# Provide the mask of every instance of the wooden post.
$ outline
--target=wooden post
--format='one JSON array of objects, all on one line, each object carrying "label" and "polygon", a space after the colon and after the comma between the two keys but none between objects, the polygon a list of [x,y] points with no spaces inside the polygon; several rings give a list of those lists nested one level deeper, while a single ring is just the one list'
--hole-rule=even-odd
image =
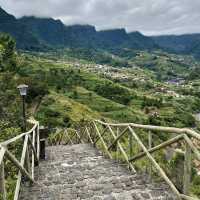
[{"label": "wooden post", "polygon": [[30,161],[29,149],[29,145],[27,145],[26,154],[25,159],[26,169],[29,174],[30,174],[31,170]]},{"label": "wooden post", "polygon": [[183,176],[184,180],[182,181],[184,181],[183,186],[183,192],[185,195],[189,195],[190,184],[191,178],[191,150],[190,146],[186,143],[186,151],[185,155],[184,168],[184,178]]},{"label": "wooden post", "polygon": [[130,155],[130,159],[133,155],[133,137],[131,133],[129,133],[129,141]]},{"label": "wooden post", "polygon": [[[131,133],[129,133],[129,151],[130,149],[129,157],[130,159],[133,155],[133,137]],[[131,169],[130,164],[129,165],[129,169]]]},{"label": "wooden post", "polygon": [[[119,144],[117,140],[116,147],[116,161],[119,162],[119,148],[118,144]],[[119,127],[117,127],[117,132],[116,130],[117,136],[118,138],[119,132]]]},{"label": "wooden post", "polygon": [[17,168],[21,171],[22,175],[26,176],[29,180],[30,182],[35,183],[35,182],[27,171],[15,157],[9,150],[6,150],[5,155]]},{"label": "wooden post", "polygon": [[[121,144],[120,143],[119,141],[118,143],[119,149],[124,157],[126,161],[130,166],[131,170],[134,172],[136,172],[133,166],[129,161],[129,159]],[[107,125],[115,141],[117,138],[117,137],[114,133],[109,124]]]},{"label": "wooden post", "polygon": [[[38,122],[37,131],[37,156],[39,162],[40,159],[40,133],[39,124]],[[39,166],[39,163],[38,164]]]},{"label": "wooden post", "polygon": [[175,194],[177,195],[178,199],[179,200],[181,200],[182,199],[180,195],[180,193],[169,178],[167,176],[163,169],[162,169],[156,161],[151,155],[148,150],[144,145],[137,135],[129,125],[129,129],[133,135],[134,138],[141,147],[146,154],[146,155],[160,174],[160,175],[166,182],[170,187]]},{"label": "wooden post", "polygon": [[[20,190],[21,181],[26,181],[27,177],[24,176],[23,178],[22,175],[21,171],[18,172],[18,177],[15,190],[14,199],[14,200],[18,200],[19,196]],[[26,154],[27,156],[28,141],[29,135],[26,135],[25,138],[23,148],[20,162],[21,166],[24,166],[25,163],[26,165],[25,160],[27,163],[26,157],[27,159]]]},{"label": "wooden post", "polygon": [[89,130],[91,131],[89,132],[93,134],[93,138],[92,138],[94,142],[93,143],[93,147],[96,147],[96,134],[98,139],[99,138],[100,139],[97,133],[96,129],[95,125],[96,126],[95,122],[94,121],[93,127],[91,127],[89,128],[94,130]]},{"label": "wooden post", "polygon": [[87,127],[86,128],[86,132],[88,136],[88,139],[91,144],[93,144],[93,141]]},{"label": "wooden post", "polygon": [[94,126],[96,130],[96,132],[100,139],[104,148],[110,159],[112,159],[112,156],[108,150],[107,146],[104,140],[101,135],[101,133],[100,133],[98,128],[95,123],[94,121]]},{"label": "wooden post", "polygon": [[4,168],[4,163],[3,160],[0,166],[0,199],[3,198],[1,199],[6,200],[7,198],[5,185],[5,181]]},{"label": "wooden post", "polygon": [[[34,152],[32,149],[32,177],[34,180],[34,173],[35,161]],[[35,130],[33,130],[32,139],[32,144],[35,149]]]},{"label": "wooden post", "polygon": [[[152,134],[150,130],[148,133],[148,146],[150,150],[152,147]],[[150,179],[152,175],[152,164],[150,160],[149,162],[149,175]]]},{"label": "wooden post", "polygon": [[45,143],[45,139],[41,139],[40,142],[40,158],[41,160],[45,160],[45,147],[46,149],[45,145],[46,147]]}]

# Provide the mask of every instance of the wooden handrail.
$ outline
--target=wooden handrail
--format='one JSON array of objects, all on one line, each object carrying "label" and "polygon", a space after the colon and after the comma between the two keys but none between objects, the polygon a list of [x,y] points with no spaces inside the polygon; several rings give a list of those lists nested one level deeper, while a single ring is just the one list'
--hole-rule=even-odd
[{"label": "wooden handrail", "polygon": [[132,123],[122,123],[118,124],[110,123],[103,122],[99,120],[94,120],[97,122],[103,125],[108,125],[116,127],[125,127],[129,126],[133,128],[145,129],[148,130],[155,131],[159,131],[171,133],[188,134],[188,135],[193,137],[199,140],[200,140],[200,134],[199,134],[193,130],[187,128],[183,128],[167,127],[160,126],[144,125]]},{"label": "wooden handrail", "polygon": [[[68,142],[72,142],[70,143],[73,144],[73,138],[76,137],[78,143],[83,143],[85,140],[93,145],[101,143],[106,153],[111,159],[113,158],[112,151],[119,151],[122,155],[131,170],[134,172],[136,171],[132,162],[147,156],[152,166],[158,171],[160,175],[166,182],[179,199],[194,200],[198,200],[194,198],[189,196],[189,183],[191,167],[191,152],[193,152],[196,158],[200,161],[200,153],[193,143],[193,138],[199,140],[200,140],[200,134],[199,134],[193,130],[185,128],[180,128],[156,126],[136,124],[132,123],[123,123],[119,124],[103,122],[99,120],[95,120],[87,125],[83,132],[74,131],[71,137],[65,129],[64,136],[68,138]],[[27,132],[21,134],[7,141],[0,143],[0,190],[3,191],[3,200],[6,200],[6,195],[4,175],[3,167],[4,162],[4,158],[9,159],[13,165],[15,165],[18,169],[18,177],[16,187],[14,200],[18,200],[22,175],[26,176],[29,180],[29,181],[34,183],[34,170],[35,162],[39,163],[40,149],[39,123],[34,121],[34,126]],[[154,158],[152,154],[162,149],[180,141],[181,140],[185,141],[186,149],[183,155],[190,157],[185,159],[184,170],[184,194],[181,194],[176,187],[168,177],[160,166]],[[178,134],[178,135],[156,146],[152,146],[152,142],[150,140],[148,148],[145,146],[136,133],[133,129],[139,129],[148,130],[150,135],[147,139],[152,140],[153,134],[152,136],[151,131],[170,133],[174,133]],[[22,152],[21,161],[19,162],[11,152],[7,148],[10,144],[19,140],[24,138],[24,143]],[[128,139],[129,140],[128,153],[120,141],[124,137],[127,132],[129,136]],[[133,139],[139,146],[144,151],[133,156]],[[32,153],[31,158],[32,163],[31,170],[27,165],[27,169],[24,164],[30,165],[29,154],[29,146]],[[101,125],[104,128],[98,128],[97,123]],[[115,133],[114,128],[117,128],[117,136]],[[119,132],[120,128],[123,128],[121,132]],[[88,139],[84,138],[82,137],[88,137]],[[109,140],[107,139],[111,136]],[[111,147],[116,147],[115,149]],[[106,140],[105,137],[105,133],[106,135]]]},{"label": "wooden handrail", "polygon": [[[28,135],[26,135],[24,142],[22,153],[20,164],[22,166],[24,166],[26,153],[27,153],[26,150],[27,152],[28,139]],[[15,191],[14,200],[17,200],[19,195],[21,181],[22,175],[21,171],[18,172],[18,177]]]},{"label": "wooden handrail", "polygon": [[[106,153],[108,154],[110,158],[112,157],[110,151],[117,151],[118,147],[129,166],[134,172],[134,166],[130,163],[146,156],[147,156],[150,161],[150,169],[151,165],[158,171],[160,175],[166,182],[175,194],[178,199],[193,200],[198,200],[197,198],[189,196],[189,190],[191,167],[191,151],[195,154],[196,159],[200,160],[200,154],[199,150],[195,146],[192,139],[200,140],[200,134],[191,129],[185,128],[166,127],[160,126],[145,125],[132,123],[119,123],[121,124],[103,122],[99,120],[95,120],[92,123],[96,133],[98,137],[96,140],[96,142],[100,141],[105,149]],[[183,154],[185,156],[184,169],[184,193],[182,195],[160,166],[151,154],[169,146],[180,141],[185,141],[186,151],[182,151],[181,149],[175,150],[175,152]],[[156,146],[152,146],[152,139],[153,135],[152,135],[151,131],[155,131],[154,134],[159,134],[156,132],[162,132],[174,134],[178,134],[170,139]],[[150,135],[148,138],[149,142],[149,147],[147,148],[140,139],[133,129],[139,129],[148,130]],[[104,127],[108,127],[109,132],[114,140],[111,144],[107,144],[102,136],[104,135],[97,126],[96,122]],[[130,156],[127,155],[119,141],[124,137],[128,130],[129,137],[129,152]],[[132,143],[133,137],[137,144],[142,148],[143,152],[136,154],[138,155],[133,155]],[[116,127],[118,131],[120,128],[125,128],[116,136],[112,128]],[[87,126],[86,127],[86,131],[88,136],[90,136]],[[150,171],[151,174],[151,168]]]},{"label": "wooden handrail", "polygon": [[119,136],[116,137],[114,141],[108,148],[109,151],[121,138],[122,138],[128,129],[127,127],[126,127]]},{"label": "wooden handrail", "polygon": [[88,136],[89,140],[91,143],[91,144],[95,144],[94,143],[92,139],[87,127],[86,128],[86,132]]},{"label": "wooden handrail", "polygon": [[[148,149],[149,154],[150,153],[153,153],[172,144],[174,143],[178,143],[176,142],[185,138],[182,138],[185,136],[182,134],[180,135],[179,135],[162,143],[150,149]],[[129,162],[132,162],[142,158],[142,157],[146,156],[146,153],[144,152],[142,152],[129,159]]]},{"label": "wooden handrail", "polygon": [[0,148],[0,166],[1,164],[3,161],[3,160],[5,153],[6,149],[4,148],[6,147],[0,146],[1,150]]},{"label": "wooden handrail", "polygon": [[9,150],[6,150],[5,156],[20,170],[22,174],[26,177],[33,183],[35,183],[35,182],[32,178],[31,176],[24,167],[24,166],[21,165],[21,164]]},{"label": "wooden handrail", "polygon": [[[101,133],[101,137],[103,137],[106,133],[107,128],[108,127],[104,128],[103,132]],[[93,142],[94,145],[99,141],[100,137],[96,137],[98,138]],[[108,150],[109,150],[109,149],[108,148]]]},{"label": "wooden handrail", "polygon": [[99,137],[103,145],[105,150],[110,158],[112,158],[112,156],[108,150],[108,148],[101,135],[98,128],[97,127],[95,123],[94,122],[94,126]]},{"label": "wooden handrail", "polygon": [[5,148],[1,146],[0,155],[0,194],[2,194],[2,199],[5,200],[6,200],[7,196],[6,192],[5,181],[4,165],[4,161],[3,160],[6,150]]},{"label": "wooden handrail", "polygon": [[[118,144],[119,148],[123,155],[126,161],[129,165],[131,169],[131,170],[135,172],[135,170],[131,163],[129,163],[129,161],[128,157],[121,144],[119,142]],[[110,126],[108,124],[108,127],[114,139],[116,140],[117,138]]]},{"label": "wooden handrail", "polygon": [[31,141],[30,137],[28,137],[28,140],[34,155],[34,160],[37,162],[39,162],[39,160],[37,156],[37,153],[35,147]]},{"label": "wooden handrail", "polygon": [[175,194],[176,194],[179,199],[181,199],[179,191],[177,189],[171,181],[167,176],[165,173],[156,161],[151,155],[147,149],[143,144],[142,142],[137,135],[129,125],[129,129],[131,133],[136,140],[137,142],[141,147],[145,153],[146,155],[154,166],[158,171],[162,177],[167,183]]},{"label": "wooden handrail", "polygon": [[190,147],[194,154],[195,154],[197,160],[198,159],[200,162],[200,154],[198,150],[193,144],[193,143],[187,135],[184,135],[184,138],[187,143]]},{"label": "wooden handrail", "polygon": [[0,166],[0,190],[1,198],[4,200],[6,200],[7,199],[7,195],[5,183],[5,175],[4,166],[4,162],[2,162]]},{"label": "wooden handrail", "polygon": [[184,200],[200,200],[198,198],[192,197],[182,194],[180,194],[181,198]]},{"label": "wooden handrail", "polygon": [[72,141],[68,134],[67,130],[65,130],[64,133],[68,140],[67,144],[70,142],[72,144],[74,143]]},{"label": "wooden handrail", "polygon": [[0,143],[1,146],[6,146],[22,138],[27,135],[28,135],[33,132],[33,129],[34,131],[39,124],[38,122],[35,124],[34,125],[28,132],[23,133],[19,135],[4,142]]},{"label": "wooden handrail", "polygon": [[34,151],[35,149],[35,140],[36,132],[37,131],[33,130],[32,138],[32,142],[30,142],[30,146],[31,146],[33,151],[32,156],[32,177],[34,180],[34,169],[35,161],[34,163],[35,159],[35,155],[36,157],[38,161],[37,154],[36,156],[34,152],[36,151]]},{"label": "wooden handrail", "polygon": [[77,130],[75,130],[75,132],[78,138],[79,138],[79,142],[83,143],[83,142]]},{"label": "wooden handrail", "polygon": [[[30,182],[35,183],[34,178],[34,171],[35,163],[39,164],[40,146],[40,145],[39,122],[35,121],[30,122],[34,124],[32,128],[28,131],[8,140],[4,142],[0,143],[0,172],[1,176],[0,181],[0,190],[3,194],[3,200],[6,200],[6,191],[5,182],[4,171],[2,167],[4,162],[4,159],[8,159],[18,170],[18,174],[14,196],[14,200],[18,200],[19,196],[22,175],[26,177]],[[16,158],[12,153],[8,150],[10,144],[11,144],[18,141],[19,140],[23,140],[23,146],[20,163]],[[29,156],[29,145],[31,148],[32,155],[31,158],[31,162]],[[30,162],[33,164],[32,165],[32,169],[30,166]]]}]

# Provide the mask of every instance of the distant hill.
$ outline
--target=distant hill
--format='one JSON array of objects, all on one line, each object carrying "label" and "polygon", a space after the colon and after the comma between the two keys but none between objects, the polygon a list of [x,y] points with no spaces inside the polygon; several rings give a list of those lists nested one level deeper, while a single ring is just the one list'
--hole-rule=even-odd
[{"label": "distant hill", "polygon": [[96,31],[95,27],[90,25],[75,25],[67,26],[62,23],[62,21],[51,18],[39,18],[32,16],[24,17],[17,19],[12,15],[9,14],[0,7],[0,32],[8,33],[14,37],[17,42],[17,46],[19,49],[38,50],[48,50],[48,48],[53,48],[66,47],[71,48],[94,49],[100,49],[109,51],[116,52],[122,51],[126,49],[137,50],[150,50],[161,49],[170,52],[180,54],[191,54],[196,57],[200,58],[200,34],[192,34],[176,36],[177,35],[155,36],[151,37],[145,36],[139,32],[135,32],[127,33],[125,29],[114,29],[110,30]]},{"label": "distant hill", "polygon": [[24,17],[18,20],[28,27],[39,39],[47,44],[67,47],[88,48],[94,48],[109,49],[127,47],[137,49],[152,49],[157,47],[152,39],[145,36],[138,32],[128,33],[123,29],[117,29],[101,31],[96,31],[95,27],[90,25],[78,25],[66,26],[59,20],[55,20],[51,18],[42,18],[44,19],[33,17]]},{"label": "distant hill", "polygon": [[134,46],[137,46],[137,49],[149,49],[147,50],[156,49],[154,48],[158,49],[159,47],[155,42],[154,40],[149,37],[142,35],[140,32],[136,31],[137,32],[133,32],[129,33],[129,37],[131,42],[127,45],[130,47],[134,48]]},{"label": "distant hill", "polygon": [[17,43],[17,47],[20,48],[27,49],[25,48],[32,49],[36,48],[40,45],[41,45],[37,37],[34,36],[33,33],[29,31],[27,27],[19,22],[15,17],[7,13],[0,7],[0,31],[6,33],[8,33],[16,39]]},{"label": "distant hill", "polygon": [[16,39],[18,48],[26,49],[27,48],[29,49],[43,45],[51,47],[65,47],[105,49],[107,50],[112,49],[119,48],[146,49],[154,49],[158,47],[153,40],[145,36],[138,32],[128,33],[123,29],[117,29],[101,31],[96,31],[95,26],[85,25],[79,25],[65,26],[60,20],[56,20],[52,18],[39,18],[32,16],[28,17],[24,17],[17,19],[13,16],[7,13],[1,7],[0,12],[0,31],[8,33],[12,35]]},{"label": "distant hill", "polygon": [[24,17],[18,20],[20,24],[22,24],[28,28],[39,40],[47,44],[52,45],[59,45],[64,43],[64,34],[65,28],[61,21],[59,20],[55,20],[51,18],[44,18],[28,17]]},{"label": "distant hill", "polygon": [[99,31],[97,34],[97,44],[103,48],[112,48],[121,47],[128,39],[129,41],[129,37],[125,30],[126,29],[111,29],[113,30],[109,30]]},{"label": "distant hill", "polygon": [[151,37],[157,45],[159,45],[161,48],[171,52],[183,54],[192,54],[200,58],[200,34],[186,34],[184,35],[171,35],[159,36],[155,36]]}]

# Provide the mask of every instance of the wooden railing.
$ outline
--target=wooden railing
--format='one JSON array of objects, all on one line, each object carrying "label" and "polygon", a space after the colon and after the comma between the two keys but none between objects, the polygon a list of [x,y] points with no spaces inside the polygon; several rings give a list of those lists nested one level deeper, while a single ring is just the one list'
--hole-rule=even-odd
[{"label": "wooden railing", "polygon": [[[197,200],[197,198],[191,196],[189,191],[191,180],[192,158],[200,161],[200,153],[197,146],[193,142],[197,140],[200,141],[200,134],[192,130],[188,129],[183,129],[167,127],[154,126],[135,124],[131,123],[115,124],[107,123],[97,120],[96,120],[86,126],[84,132],[78,135],[84,135],[84,139],[91,143],[95,146],[99,144],[104,150],[107,155],[111,158],[116,158],[117,160],[117,155],[121,154],[124,159],[131,170],[135,172],[135,168],[133,163],[142,158],[147,157],[150,163],[149,172],[152,173],[152,168],[156,170],[157,174],[167,183],[178,199],[193,200]],[[180,148],[173,148],[175,152],[183,153],[184,157],[183,187],[182,190],[178,189],[158,163],[152,154],[158,151],[170,146],[179,143]],[[160,144],[153,146],[153,138],[155,133],[158,137],[158,132],[167,133],[172,133],[172,135],[165,141]],[[148,135],[146,145],[144,143],[136,132],[138,129],[145,131]],[[133,143],[138,145],[142,151],[134,155],[134,147]],[[128,148],[122,145],[121,141],[124,137],[126,134],[126,141],[128,137]],[[115,153],[113,156],[113,151]]]},{"label": "wooden railing", "polygon": [[84,139],[88,139],[83,137],[85,136],[83,135],[78,131],[74,129],[60,128],[56,128],[58,129],[54,129],[54,130],[49,136],[48,141],[48,145],[72,145],[76,144],[85,143]]},{"label": "wooden railing", "polygon": [[[0,143],[0,189],[1,195],[0,199],[6,200],[7,198],[6,186],[5,182],[5,172],[4,168],[5,166],[6,160],[9,160],[15,167],[18,171],[17,179],[14,196],[14,200],[17,200],[19,197],[20,187],[22,179],[22,177],[23,177],[31,182],[29,183],[35,183],[34,176],[34,169],[35,165],[39,165],[40,147],[39,122],[35,121],[30,121],[30,123],[34,125],[33,126],[29,131],[21,134],[11,139],[4,142]],[[13,145],[11,144],[16,143],[19,142],[23,142],[23,147],[20,162],[16,157],[9,149],[9,145]]]},{"label": "wooden railing", "polygon": [[[168,127],[155,126],[126,123],[119,124],[107,123],[97,120],[94,121],[69,134],[67,129],[63,130],[64,132],[63,137],[65,137],[66,144],[72,144],[88,142],[97,147],[100,146],[109,157],[113,159],[119,159],[121,154],[129,169],[135,172],[135,162],[143,158],[147,157],[149,161],[149,171],[150,175],[154,169],[157,173],[169,186],[179,200],[185,199],[186,200],[198,200],[197,198],[190,196],[189,190],[191,181],[192,159],[200,161],[200,153],[196,141],[200,141],[200,134],[190,129],[183,129]],[[21,182],[23,177],[30,181],[30,183],[35,183],[34,176],[34,169],[35,165],[39,164],[40,150],[40,144],[39,123],[34,120],[32,129],[0,144],[0,191],[3,200],[7,200],[6,190],[4,166],[6,160],[9,160],[18,170],[17,182],[14,195],[14,200],[18,200],[19,196]],[[158,162],[153,154],[174,144],[179,144],[178,148],[173,146],[173,150],[184,155],[184,159],[183,186],[182,190],[178,189]],[[9,149],[9,145],[20,141],[24,142],[20,162]],[[155,146],[154,137],[162,134],[159,133],[161,132],[168,136],[166,140]],[[147,136],[147,141],[145,142],[141,140],[145,137],[139,137],[138,130],[142,130]],[[142,152],[135,152],[136,143],[140,148]],[[124,143],[128,143],[125,146]],[[172,133],[168,134],[165,133]]]}]

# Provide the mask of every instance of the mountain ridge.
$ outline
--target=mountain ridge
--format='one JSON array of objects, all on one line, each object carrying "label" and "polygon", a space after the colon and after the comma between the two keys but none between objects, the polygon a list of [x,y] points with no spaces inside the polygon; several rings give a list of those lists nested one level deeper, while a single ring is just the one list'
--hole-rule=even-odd
[{"label": "mountain ridge", "polygon": [[35,17],[36,16],[25,16],[18,19],[14,16],[8,13],[0,7],[0,32],[8,33],[9,34],[16,39],[18,49],[39,50],[46,50],[54,48],[75,48],[98,49],[109,51],[110,50],[117,50],[126,48],[136,50],[163,50],[171,53],[182,54],[191,54],[200,59],[200,33],[177,35],[146,36],[138,31],[132,32],[128,32],[123,28],[119,28],[97,31],[95,26],[86,24],[86,25],[75,24],[67,26],[59,19]]},{"label": "mountain ridge", "polygon": [[[0,25],[0,31],[8,33],[12,35],[16,40],[19,48],[25,49],[34,46],[46,45],[47,46],[65,47],[90,48],[99,48],[106,49],[115,48],[130,47],[136,49],[149,49],[156,48],[157,46],[151,38],[149,38],[138,32],[127,33],[125,29],[114,29],[98,31],[96,30],[95,26],[87,25],[73,25],[67,26],[60,20],[56,20],[52,18],[40,18],[33,16],[27,16],[17,19],[12,15],[9,14],[1,8],[0,11],[0,17],[3,22],[9,21],[10,22],[6,25],[10,28],[6,29]],[[31,36],[33,40],[27,42],[21,35]],[[17,33],[10,27],[18,27],[16,29],[20,31]],[[137,38],[139,34],[140,38],[139,43]],[[140,45],[141,42],[144,45]]]},{"label": "mountain ridge", "polygon": [[8,33],[18,41],[17,43],[17,47],[24,49],[26,49],[27,44],[31,44],[29,46],[29,48],[34,48],[40,45],[40,43],[38,39],[29,31],[27,27],[20,23],[19,22],[14,16],[9,14],[4,10],[0,7],[0,31],[6,33]]},{"label": "mountain ridge", "polygon": [[194,56],[199,57],[200,51],[200,33],[195,33],[193,34],[174,35],[170,35],[156,36],[151,37],[157,45],[159,45],[161,48],[174,53],[188,54],[192,53]]}]

